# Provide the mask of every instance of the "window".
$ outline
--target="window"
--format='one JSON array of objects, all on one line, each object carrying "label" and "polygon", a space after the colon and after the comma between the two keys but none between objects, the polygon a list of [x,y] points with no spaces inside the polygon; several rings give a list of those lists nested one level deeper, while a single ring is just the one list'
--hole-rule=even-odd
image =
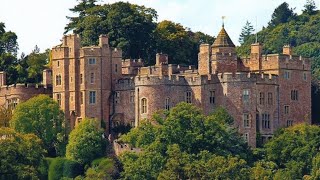
[{"label": "window", "polygon": [[83,92],[80,92],[80,103],[83,104],[83,100],[84,96],[83,98]]},{"label": "window", "polygon": [[117,91],[115,93],[115,103],[120,103],[120,93],[121,92]]},{"label": "window", "polygon": [[303,80],[306,81],[307,81],[307,75],[304,71],[303,76]]},{"label": "window", "polygon": [[248,143],[249,141],[249,133],[244,133],[243,135],[244,141]]},{"label": "window", "polygon": [[61,106],[61,94],[56,94],[56,97],[58,105]]},{"label": "window", "polygon": [[115,64],[115,72],[119,71],[118,70],[118,64]]},{"label": "window", "polygon": [[146,98],[142,98],[141,101],[141,112],[142,114],[147,113],[147,99]]},{"label": "window", "polygon": [[268,105],[273,105],[273,95],[270,91],[268,94]]},{"label": "window", "polygon": [[210,104],[214,104],[215,102],[215,91],[210,91]]},{"label": "window", "polygon": [[61,85],[61,75],[56,75],[56,85]]},{"label": "window", "polygon": [[293,120],[287,120],[287,127],[289,127],[293,125]]},{"label": "window", "polygon": [[245,128],[249,128],[251,126],[250,122],[250,118],[249,114],[245,113],[244,115],[243,113],[243,123],[245,124],[243,124]]},{"label": "window", "polygon": [[80,84],[83,84],[83,74],[80,74]]},{"label": "window", "polygon": [[89,91],[89,104],[95,104],[96,102],[96,92],[94,91]]},{"label": "window", "polygon": [[165,101],[165,109],[168,110],[170,109],[170,98],[166,98]]},{"label": "window", "polygon": [[58,60],[57,63],[57,67],[60,67],[60,64]]},{"label": "window", "polygon": [[96,59],[94,58],[89,58],[89,64],[92,64],[90,65],[95,64],[96,64]]},{"label": "window", "polygon": [[94,82],[94,73],[91,73],[90,76],[90,83],[93,84]]},{"label": "window", "polygon": [[296,90],[291,90],[291,100],[298,100],[298,91]]},{"label": "window", "polygon": [[73,77],[71,76],[70,78],[70,82],[73,82]]},{"label": "window", "polygon": [[289,105],[285,105],[284,108],[284,114],[289,114]]},{"label": "window", "polygon": [[134,103],[135,91],[130,91],[130,103]]},{"label": "window", "polygon": [[290,72],[289,71],[285,71],[284,75],[284,79],[290,79]]},{"label": "window", "polygon": [[185,100],[187,103],[191,103],[192,101],[191,102],[192,96],[192,92],[191,91],[187,91],[185,94]]},{"label": "window", "polygon": [[265,94],[262,92],[260,92],[260,102],[259,100],[260,104],[260,105],[264,105],[265,98]]},{"label": "window", "polygon": [[270,114],[265,114],[267,113],[263,114],[262,115],[262,128],[269,129],[270,129]]},{"label": "window", "polygon": [[131,125],[130,123],[131,127],[135,127],[135,121],[131,121]]},{"label": "window", "polygon": [[244,89],[243,92],[243,101],[244,103],[248,103],[249,101],[249,90],[248,89]]}]

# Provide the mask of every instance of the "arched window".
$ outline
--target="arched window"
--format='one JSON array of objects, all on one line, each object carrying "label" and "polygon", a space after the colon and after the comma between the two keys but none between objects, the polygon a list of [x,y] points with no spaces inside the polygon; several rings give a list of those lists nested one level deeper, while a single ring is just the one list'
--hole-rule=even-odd
[{"label": "arched window", "polygon": [[142,114],[147,113],[147,99],[146,98],[142,98],[141,101],[141,112]]}]

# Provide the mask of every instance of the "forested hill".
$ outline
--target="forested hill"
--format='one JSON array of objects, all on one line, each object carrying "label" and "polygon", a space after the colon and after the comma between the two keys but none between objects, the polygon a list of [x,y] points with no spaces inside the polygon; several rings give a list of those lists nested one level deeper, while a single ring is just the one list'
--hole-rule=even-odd
[{"label": "forested hill", "polygon": [[[295,54],[313,58],[313,73],[319,76],[320,60],[320,13],[312,1],[308,1],[304,8],[303,13],[299,15],[294,13],[292,8],[289,7],[289,4],[283,3],[277,7],[271,17],[271,19],[267,26],[257,33],[258,42],[262,43],[264,46],[264,54],[277,53],[281,53],[283,45],[289,45],[293,46],[293,53]],[[248,55],[250,51],[250,45],[256,41],[256,35],[249,32],[254,30],[252,29],[247,32],[249,28],[250,23],[243,28],[243,34],[247,33],[251,35],[249,35],[244,37],[244,41],[242,42],[240,47],[236,48],[240,56]]]},{"label": "forested hill", "polygon": [[292,45],[294,54],[312,58],[312,115],[313,123],[319,123],[320,115],[319,111],[320,93],[319,83],[320,77],[320,12],[315,5],[314,0],[307,0],[303,10],[302,14],[298,14],[294,13],[293,9],[288,6],[290,5],[284,2],[276,8],[271,16],[271,19],[267,26],[256,34],[253,34],[254,29],[250,22],[247,22],[243,28],[239,40],[242,46],[237,47],[237,51],[240,56],[247,56],[250,52],[250,45],[256,41],[256,36],[258,42],[264,45],[264,54],[277,53],[281,53],[284,45]]}]

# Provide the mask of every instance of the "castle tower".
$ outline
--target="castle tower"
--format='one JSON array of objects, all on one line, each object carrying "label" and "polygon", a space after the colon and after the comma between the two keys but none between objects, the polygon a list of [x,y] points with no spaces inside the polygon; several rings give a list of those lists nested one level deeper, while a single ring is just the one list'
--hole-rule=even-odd
[{"label": "castle tower", "polygon": [[222,28],[219,33],[216,39],[212,45],[211,48],[211,54],[212,52],[211,59],[211,64],[212,72],[215,73],[231,72],[234,73],[237,71],[237,57],[235,49],[235,46],[232,41],[225,29],[223,25]]},{"label": "castle tower", "polygon": [[107,130],[109,129],[110,109],[110,99],[115,82],[121,77],[121,65],[122,51],[120,50],[109,48],[108,37],[102,34],[99,38],[99,46],[81,47],[80,42],[80,37],[77,35],[65,35],[61,45],[57,46],[52,49],[52,59],[53,93],[53,97],[58,103],[65,113],[65,117],[71,129],[79,122],[86,117],[99,119],[105,122]]}]

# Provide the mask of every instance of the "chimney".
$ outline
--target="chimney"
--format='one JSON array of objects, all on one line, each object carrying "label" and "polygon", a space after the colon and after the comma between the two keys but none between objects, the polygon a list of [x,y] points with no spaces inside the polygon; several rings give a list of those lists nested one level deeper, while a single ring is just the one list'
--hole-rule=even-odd
[{"label": "chimney", "polygon": [[289,45],[284,45],[283,48],[283,53],[281,54],[288,55],[292,55],[292,47]]},{"label": "chimney", "polygon": [[156,56],[156,65],[158,66],[162,64],[168,64],[168,55],[167,54],[157,53]]},{"label": "chimney", "polygon": [[0,87],[3,86],[7,85],[6,84],[6,72],[2,71],[0,73]]},{"label": "chimney", "polygon": [[263,47],[262,49],[262,44],[258,43],[253,43],[255,44],[251,44],[251,54],[257,54],[261,55],[262,53]]},{"label": "chimney", "polygon": [[104,35],[100,35],[99,38],[99,46],[101,47],[110,45],[109,44],[108,40],[109,42],[108,36],[103,34]]}]

